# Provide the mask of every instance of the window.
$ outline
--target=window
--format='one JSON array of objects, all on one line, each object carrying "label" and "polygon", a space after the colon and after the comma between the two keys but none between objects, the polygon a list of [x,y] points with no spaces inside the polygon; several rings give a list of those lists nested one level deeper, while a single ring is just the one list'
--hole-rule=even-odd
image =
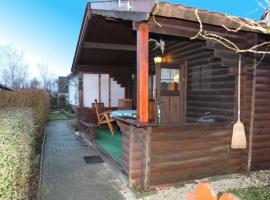
[{"label": "window", "polygon": [[179,85],[180,69],[166,68],[161,68],[161,86],[160,84],[161,91],[161,95],[179,95]]}]

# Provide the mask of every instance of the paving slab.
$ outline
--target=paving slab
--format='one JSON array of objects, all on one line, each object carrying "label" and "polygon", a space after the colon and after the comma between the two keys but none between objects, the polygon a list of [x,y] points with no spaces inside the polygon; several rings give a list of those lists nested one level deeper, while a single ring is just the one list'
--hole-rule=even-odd
[{"label": "paving slab", "polygon": [[50,121],[46,129],[46,134],[43,163],[41,189],[41,200],[104,200],[108,199],[113,200],[119,200],[124,199],[120,192],[121,188],[120,187],[118,178],[107,163],[87,164],[83,158],[85,156],[98,156],[98,153],[91,147],[85,147],[78,141],[70,129],[66,121],[60,120]]}]

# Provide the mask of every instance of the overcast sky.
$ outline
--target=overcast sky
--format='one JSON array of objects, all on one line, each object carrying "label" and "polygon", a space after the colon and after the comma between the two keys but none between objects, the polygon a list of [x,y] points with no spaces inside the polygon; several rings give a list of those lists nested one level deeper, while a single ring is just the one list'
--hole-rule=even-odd
[{"label": "overcast sky", "polygon": [[[0,45],[10,44],[11,43],[16,47],[23,50],[27,61],[30,67],[32,76],[37,74],[36,66],[38,62],[44,62],[48,63],[51,72],[59,76],[64,76],[69,74],[73,58],[87,0],[0,0]],[[172,0],[169,2],[177,3],[198,8],[225,13],[236,16],[258,19],[262,16],[263,11],[258,4],[259,0]]]}]

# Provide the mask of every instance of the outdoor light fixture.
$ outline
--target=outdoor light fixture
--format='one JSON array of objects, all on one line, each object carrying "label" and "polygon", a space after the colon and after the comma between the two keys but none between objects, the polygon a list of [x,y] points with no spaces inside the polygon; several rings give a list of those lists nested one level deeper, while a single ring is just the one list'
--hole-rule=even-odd
[{"label": "outdoor light fixture", "polygon": [[155,64],[161,63],[162,61],[162,57],[161,56],[158,56],[154,57],[154,60]]},{"label": "outdoor light fixture", "polygon": [[[164,42],[161,38],[160,40],[161,41],[159,41],[155,39],[150,38],[149,41],[149,42],[153,42],[155,43],[155,47],[152,49],[154,50],[158,48],[160,48],[162,55],[164,54],[165,46],[165,40]],[[161,63],[162,61],[162,57],[160,56],[155,56],[154,59],[155,64]]]}]

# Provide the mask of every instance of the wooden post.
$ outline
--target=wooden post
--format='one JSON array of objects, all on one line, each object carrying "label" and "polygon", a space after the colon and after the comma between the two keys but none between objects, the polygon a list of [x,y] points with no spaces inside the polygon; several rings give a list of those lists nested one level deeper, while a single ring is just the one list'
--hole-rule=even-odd
[{"label": "wooden post", "polygon": [[138,122],[147,123],[148,121],[148,77],[149,75],[148,70],[149,72],[148,65],[148,59],[149,29],[148,25],[141,23],[143,24],[139,24],[137,32],[137,120]]},{"label": "wooden post", "polygon": [[256,78],[257,64],[257,60],[255,57],[253,60],[253,73],[252,88],[251,105],[250,121],[249,134],[249,138],[248,143],[249,141],[248,148],[248,152],[247,169],[247,174],[249,175],[251,170],[252,164],[252,157],[253,147],[254,125],[254,121],[255,103],[256,85]]},{"label": "wooden post", "polygon": [[145,160],[144,167],[144,184],[143,182],[144,189],[146,192],[149,188],[150,174],[151,156],[151,147],[150,149],[151,141],[151,131],[152,131],[151,127],[149,127],[145,129],[144,134],[144,153],[145,158],[142,160]]}]

